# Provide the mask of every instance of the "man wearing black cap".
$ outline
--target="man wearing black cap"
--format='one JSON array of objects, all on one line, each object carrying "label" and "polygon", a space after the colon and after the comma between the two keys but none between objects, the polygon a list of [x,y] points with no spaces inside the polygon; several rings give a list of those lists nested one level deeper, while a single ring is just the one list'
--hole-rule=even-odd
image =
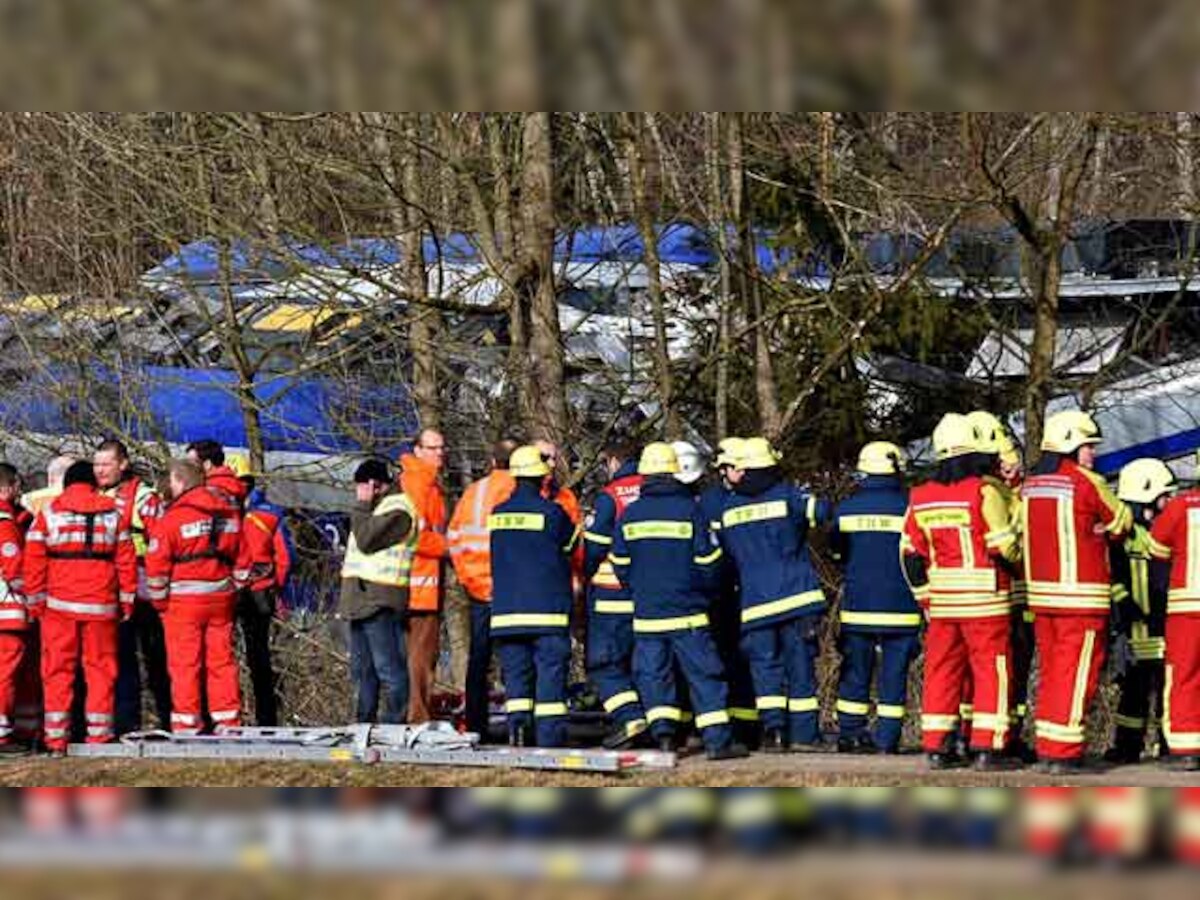
[{"label": "man wearing black cap", "polygon": [[383,723],[392,724],[403,723],[407,711],[409,683],[402,622],[408,608],[410,573],[417,538],[416,515],[408,498],[396,487],[387,463],[376,458],[363,462],[355,472],[356,502],[350,517],[350,534],[343,566],[339,616],[350,622],[351,674],[357,689],[357,722],[375,722],[381,686],[384,698]]}]

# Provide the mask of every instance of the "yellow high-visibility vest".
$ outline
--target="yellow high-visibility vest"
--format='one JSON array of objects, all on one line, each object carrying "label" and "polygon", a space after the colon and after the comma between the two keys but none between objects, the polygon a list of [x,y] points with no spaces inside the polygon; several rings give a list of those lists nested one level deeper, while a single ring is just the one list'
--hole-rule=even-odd
[{"label": "yellow high-visibility vest", "polygon": [[417,516],[410,500],[402,492],[387,495],[374,509],[371,515],[378,516],[389,515],[401,510],[410,516],[413,526],[403,541],[371,554],[365,553],[359,549],[355,537],[351,531],[341,573],[343,578],[356,578],[369,582],[394,587],[408,587],[410,579],[410,573],[418,537]]}]

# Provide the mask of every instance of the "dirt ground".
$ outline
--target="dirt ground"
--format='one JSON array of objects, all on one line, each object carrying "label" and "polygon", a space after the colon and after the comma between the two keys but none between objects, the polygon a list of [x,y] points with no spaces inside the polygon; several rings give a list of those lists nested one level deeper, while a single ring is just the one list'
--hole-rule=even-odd
[{"label": "dirt ground", "polygon": [[968,770],[931,772],[920,754],[895,757],[850,757],[831,754],[776,756],[756,755],[748,759],[716,763],[699,758],[684,758],[675,770],[634,772],[617,776],[590,774],[401,765],[395,764],[166,761],[149,760],[23,759],[0,761],[0,786],[140,786],[287,787],[296,786],[401,787],[544,786],[577,787],[628,786],[772,786],[783,787],[940,785],[966,787],[1017,787],[1048,784],[1165,787],[1200,786],[1200,774],[1180,772],[1155,763],[1120,767],[1070,778],[1053,778],[1033,768],[1001,773],[978,773]]}]

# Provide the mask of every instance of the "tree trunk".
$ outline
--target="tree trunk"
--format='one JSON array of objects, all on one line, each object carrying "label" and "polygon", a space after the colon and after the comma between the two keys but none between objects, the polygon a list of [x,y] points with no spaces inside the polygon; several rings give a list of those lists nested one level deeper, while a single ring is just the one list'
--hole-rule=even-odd
[{"label": "tree trunk", "polygon": [[[402,179],[398,182],[394,162],[394,150],[384,116],[377,112],[363,113],[364,122],[371,128],[370,143],[372,159],[384,182],[383,194],[389,218],[401,250],[402,284],[406,295],[406,313],[409,347],[412,364],[412,394],[421,428],[438,428],[442,424],[436,364],[436,355],[440,330],[440,313],[422,302],[426,298],[427,280],[423,254],[423,228],[417,209],[420,190],[420,159],[415,140],[406,141],[402,157]],[[407,137],[415,138],[417,125],[410,120],[406,123]]]},{"label": "tree trunk", "polygon": [[1061,272],[1059,243],[1047,239],[1046,245],[1030,254],[1030,285],[1034,309],[1034,334],[1031,349],[1029,375],[1026,391],[1025,428],[1026,452],[1031,460],[1039,456],[1045,418],[1046,406],[1052,393],[1058,324],[1057,318]]},{"label": "tree trunk", "polygon": [[522,234],[520,243],[526,264],[520,290],[527,292],[529,313],[529,352],[530,390],[524,398],[527,424],[534,435],[542,435],[558,443],[564,441],[569,431],[565,390],[565,362],[553,268],[553,254],[555,233],[554,198],[554,122],[552,112],[524,114],[522,125],[523,168],[520,191]]},{"label": "tree trunk", "polygon": [[772,438],[778,435],[782,422],[775,377],[759,282],[756,251],[752,221],[745,195],[744,149],[741,113],[731,114],[729,122],[729,146],[730,192],[732,213],[737,226],[740,284],[754,343],[755,371],[754,381],[761,431]]},{"label": "tree trunk", "polygon": [[718,252],[719,279],[717,316],[718,320],[715,404],[715,424],[718,441],[729,436],[729,372],[731,321],[731,278],[729,237],[721,174],[722,146],[722,115],[717,112],[708,114],[710,130],[707,162],[709,171],[709,215],[715,235],[715,242]]},{"label": "tree trunk", "polygon": [[628,149],[632,211],[643,245],[643,262],[647,269],[648,293],[655,338],[654,349],[654,363],[665,438],[670,441],[682,438],[682,429],[675,405],[674,390],[667,331],[667,317],[662,283],[656,219],[660,204],[660,178],[653,159],[643,114],[634,112],[631,117],[633,121],[627,143]]}]

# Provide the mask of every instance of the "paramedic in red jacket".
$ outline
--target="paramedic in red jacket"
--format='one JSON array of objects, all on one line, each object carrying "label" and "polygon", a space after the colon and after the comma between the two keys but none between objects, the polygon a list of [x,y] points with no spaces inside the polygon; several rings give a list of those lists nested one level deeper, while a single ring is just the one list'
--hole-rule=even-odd
[{"label": "paramedic in red jacket", "polygon": [[221,492],[232,505],[240,511],[250,489],[241,477],[250,473],[245,455],[239,452],[227,455],[222,445],[214,440],[206,439],[190,443],[186,450],[187,459],[200,467],[207,485]]},{"label": "paramedic in red jacket", "polygon": [[39,513],[25,540],[25,585],[31,613],[41,617],[42,666],[45,700],[45,744],[54,756],[65,754],[77,666],[81,656],[86,685],[87,742],[104,743],[113,739],[114,692],[117,673],[117,622],[131,616],[137,588],[137,564],[135,546],[113,499],[100,496],[91,462],[76,462],[64,476],[64,491]]},{"label": "paramedic in red jacket", "polygon": [[147,580],[153,601],[165,607],[164,619],[172,690],[172,730],[179,733],[198,733],[202,724],[202,682],[206,689],[209,716],[217,728],[240,725],[240,695],[238,669],[233,647],[233,622],[238,587],[234,569],[249,565],[238,557],[242,550],[240,513],[222,492],[206,485],[202,470],[190,461],[176,460],[169,465],[169,482],[173,500],[154,532],[147,558]]},{"label": "paramedic in red jacket", "polygon": [[24,532],[20,522],[20,508],[17,504],[21,488],[19,473],[9,464],[0,464],[0,754],[24,751],[25,747],[16,740],[17,697],[22,687],[21,676],[28,663],[31,636],[28,624],[22,567]]}]

